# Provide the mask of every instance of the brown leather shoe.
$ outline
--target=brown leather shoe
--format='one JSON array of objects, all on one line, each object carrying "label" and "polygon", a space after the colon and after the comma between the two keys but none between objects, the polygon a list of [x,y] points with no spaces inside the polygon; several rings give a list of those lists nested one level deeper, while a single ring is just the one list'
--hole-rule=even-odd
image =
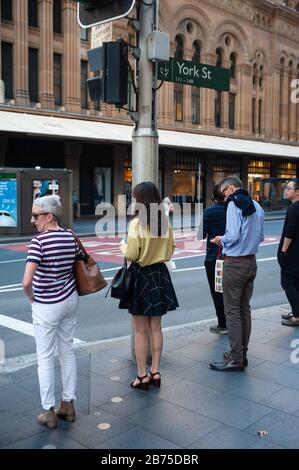
[{"label": "brown leather shoe", "polygon": [[75,421],[76,417],[75,409],[73,404],[73,400],[69,401],[65,401],[61,400],[61,402],[60,406],[58,410],[56,410],[56,416],[61,419],[63,419],[69,422],[71,422]]},{"label": "brown leather shoe", "polygon": [[52,429],[57,427],[58,420],[53,407],[49,410],[43,410],[43,413],[39,414],[38,417],[38,422],[43,425],[46,425],[47,427]]}]

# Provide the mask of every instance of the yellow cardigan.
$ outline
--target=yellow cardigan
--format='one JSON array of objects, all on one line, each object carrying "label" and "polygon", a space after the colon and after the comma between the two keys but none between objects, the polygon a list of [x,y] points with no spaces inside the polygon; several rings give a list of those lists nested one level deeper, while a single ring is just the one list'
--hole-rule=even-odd
[{"label": "yellow cardigan", "polygon": [[145,229],[141,227],[138,218],[134,218],[130,223],[128,235],[128,244],[123,243],[121,247],[122,253],[128,260],[136,262],[142,267],[151,265],[156,263],[169,261],[170,260],[175,248],[172,226],[169,224],[166,234],[161,237],[154,237],[150,234],[149,229]]}]

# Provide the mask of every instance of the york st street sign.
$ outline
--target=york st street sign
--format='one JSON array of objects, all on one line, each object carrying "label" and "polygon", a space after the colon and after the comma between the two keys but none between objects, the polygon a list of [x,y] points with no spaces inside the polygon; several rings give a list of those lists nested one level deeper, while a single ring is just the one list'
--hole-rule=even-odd
[{"label": "york st street sign", "polygon": [[200,87],[209,88],[221,91],[230,91],[230,70],[224,68],[198,63],[192,61],[180,60],[170,58],[169,62],[159,62],[158,67],[158,80],[168,81],[176,83]]}]

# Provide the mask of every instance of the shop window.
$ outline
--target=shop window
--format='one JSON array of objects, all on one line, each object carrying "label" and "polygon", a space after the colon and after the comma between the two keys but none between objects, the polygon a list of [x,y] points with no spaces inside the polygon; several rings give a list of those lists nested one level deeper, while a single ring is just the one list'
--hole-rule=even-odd
[{"label": "shop window", "polygon": [[282,161],[280,163],[279,161],[278,176],[280,178],[296,178],[297,170],[297,166],[296,162],[292,162]]},{"label": "shop window", "polygon": [[271,173],[271,162],[266,160],[251,160],[248,167],[248,189],[251,195],[257,202],[261,202],[262,192],[262,183],[263,179],[270,177]]},{"label": "shop window", "polygon": [[38,51],[37,49],[29,48],[29,90],[30,102],[36,103],[39,101],[38,96]]},{"label": "shop window", "polygon": [[201,182],[200,187],[201,191],[200,198],[202,200],[202,185],[204,169],[199,158],[189,155],[177,155],[173,168],[173,202],[180,203],[194,203],[198,202],[198,189],[199,169],[199,165],[201,168]]},{"label": "shop window", "polygon": [[214,163],[213,171],[214,177],[214,183],[217,184],[223,180],[226,176],[233,175],[240,176],[240,164],[238,159],[234,158],[217,158]]},{"label": "shop window", "polygon": [[2,80],[4,81],[5,89],[5,99],[9,100],[13,98],[13,45],[9,43],[3,42],[1,44],[1,52],[2,74]]}]

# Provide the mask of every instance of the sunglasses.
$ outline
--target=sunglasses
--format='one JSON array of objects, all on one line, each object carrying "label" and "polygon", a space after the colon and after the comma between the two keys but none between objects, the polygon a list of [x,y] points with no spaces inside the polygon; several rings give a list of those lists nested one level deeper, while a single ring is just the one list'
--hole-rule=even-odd
[{"label": "sunglasses", "polygon": [[46,215],[50,213],[32,213],[31,217],[32,215],[32,219],[33,217],[36,221],[40,215]]}]

